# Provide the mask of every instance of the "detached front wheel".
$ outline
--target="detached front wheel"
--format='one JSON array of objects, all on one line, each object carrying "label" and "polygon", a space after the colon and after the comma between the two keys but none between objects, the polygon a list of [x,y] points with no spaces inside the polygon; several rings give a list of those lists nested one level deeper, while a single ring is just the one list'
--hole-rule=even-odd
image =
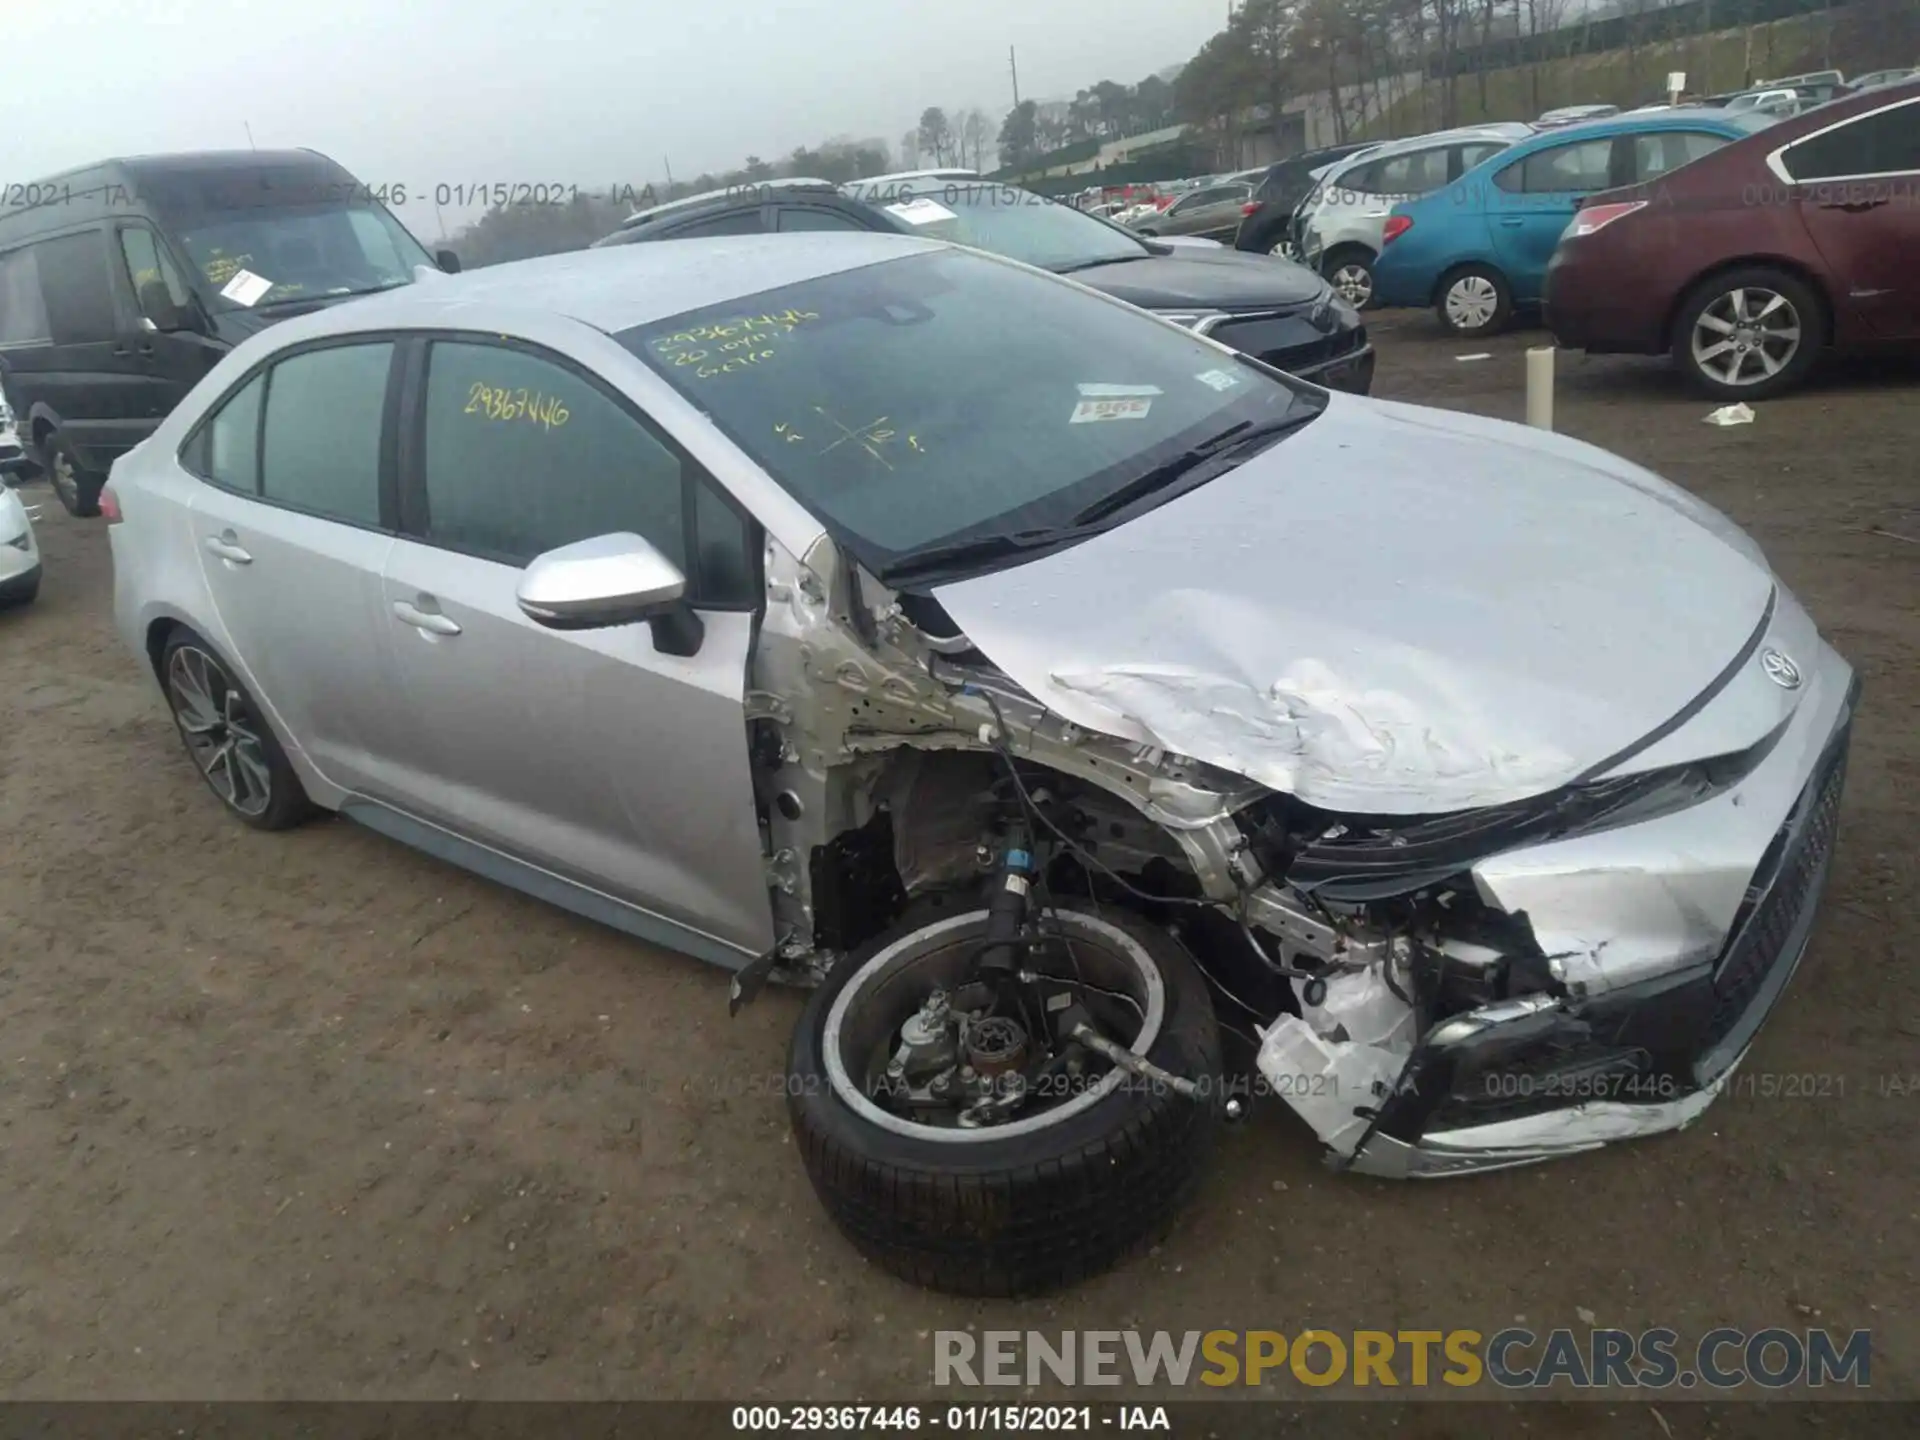
[{"label": "detached front wheel", "polygon": [[[990,916],[979,907],[891,931],[846,958],[812,995],[793,1037],[789,1066],[789,1111],[808,1177],[833,1219],[862,1252],[903,1279],[952,1293],[1013,1297],[1056,1289],[1097,1273],[1164,1231],[1195,1190],[1212,1143],[1221,1101],[1219,1037],[1206,983],[1185,948],[1165,932],[1121,912],[1065,903],[1044,913],[1045,942],[1026,951],[1021,966],[1051,1000],[957,1023]],[[1198,1096],[1107,1061],[1048,1033],[1065,995],[1098,1018],[1100,1032],[1164,1072],[1198,1085]]]}]

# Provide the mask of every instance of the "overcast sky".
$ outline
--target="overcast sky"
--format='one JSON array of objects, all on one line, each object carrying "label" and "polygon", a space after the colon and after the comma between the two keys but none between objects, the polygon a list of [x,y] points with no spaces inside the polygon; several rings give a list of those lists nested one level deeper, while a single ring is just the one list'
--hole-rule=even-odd
[{"label": "overcast sky", "polygon": [[404,184],[414,198],[397,212],[424,240],[437,234],[431,194],[437,185],[555,182],[598,190],[660,178],[664,158],[678,179],[737,166],[750,152],[770,160],[833,135],[882,136],[893,147],[927,105],[982,106],[998,122],[1012,101],[1006,51],[1016,46],[1022,96],[1061,99],[1104,77],[1128,83],[1188,57],[1226,20],[1227,0],[971,0],[949,7],[894,0],[461,0],[5,0],[0,30],[9,57],[0,99],[0,183],[19,183],[110,155],[217,148],[261,147],[315,147],[372,185]]}]

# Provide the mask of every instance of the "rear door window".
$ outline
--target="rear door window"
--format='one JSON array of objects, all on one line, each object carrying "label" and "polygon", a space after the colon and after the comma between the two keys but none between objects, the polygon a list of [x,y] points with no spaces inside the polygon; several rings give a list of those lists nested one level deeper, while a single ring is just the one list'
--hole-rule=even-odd
[{"label": "rear door window", "polygon": [[259,494],[259,449],[261,406],[266,386],[265,373],[255,376],[224,403],[211,419],[204,423],[181,455],[187,468],[217,485],[247,495]]},{"label": "rear door window", "polygon": [[1531,194],[1583,194],[1609,188],[1613,142],[1610,137],[1556,146],[1530,154],[1521,161],[1502,170],[1494,179],[1501,189]]},{"label": "rear door window", "polygon": [[329,518],[372,528],[382,527],[380,471],[383,426],[393,346],[388,342],[334,346],[297,354],[275,364],[268,377],[259,492],[266,499]]},{"label": "rear door window", "polygon": [[1920,100],[1914,100],[1852,121],[1799,142],[1787,150],[1781,160],[1793,181],[1804,182],[1920,172]]},{"label": "rear door window", "polygon": [[84,344],[110,341],[116,337],[117,324],[107,262],[107,239],[103,228],[98,228],[39,242],[34,246],[41,290],[52,340],[56,344]]},{"label": "rear door window", "polygon": [[35,247],[26,246],[0,256],[0,349],[10,346],[45,344],[51,339],[48,318],[41,293]]},{"label": "rear door window", "polygon": [[1501,142],[1480,142],[1456,147],[1453,152],[1454,178],[1463,175],[1508,147]]},{"label": "rear door window", "polygon": [[1395,156],[1368,167],[1373,179],[1367,193],[1385,196],[1417,196],[1426,194],[1447,182],[1448,149],[1442,147]]},{"label": "rear door window", "polygon": [[1631,159],[1633,173],[1628,179],[1635,182],[1651,180],[1708,155],[1729,143],[1729,138],[1705,132],[1673,131],[1644,134],[1633,137]]}]

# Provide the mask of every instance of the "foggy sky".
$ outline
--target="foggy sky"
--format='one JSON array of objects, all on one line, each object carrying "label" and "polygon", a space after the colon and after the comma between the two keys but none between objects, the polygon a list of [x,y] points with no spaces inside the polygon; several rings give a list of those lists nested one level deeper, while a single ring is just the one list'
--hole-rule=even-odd
[{"label": "foggy sky", "polygon": [[[247,124],[259,148],[314,147],[372,185],[406,184],[411,200],[395,211],[424,240],[438,233],[431,198],[435,185],[550,182],[596,190],[659,179],[668,160],[677,179],[735,167],[750,153],[772,160],[836,134],[883,137],[893,149],[927,105],[982,106],[997,125],[1012,101],[1006,50],[1017,46],[1022,97],[1063,98],[1105,77],[1129,84],[1189,56],[1226,21],[1227,0],[965,0],[951,7],[911,0],[768,4],[758,0],[152,0],[5,0],[0,29],[10,61],[0,93],[0,183],[20,183],[110,155],[247,146]],[[448,229],[474,212],[446,213]],[[33,55],[60,57],[59,63],[25,63]]]}]

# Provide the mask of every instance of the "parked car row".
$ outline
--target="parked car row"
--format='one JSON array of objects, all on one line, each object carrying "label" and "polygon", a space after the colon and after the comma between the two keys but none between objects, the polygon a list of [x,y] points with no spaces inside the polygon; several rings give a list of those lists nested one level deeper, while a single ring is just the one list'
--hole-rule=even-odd
[{"label": "parked car row", "polygon": [[1473,168],[1420,197],[1393,205],[1382,226],[1382,248],[1373,266],[1374,301],[1391,307],[1433,307],[1444,327],[1467,338],[1502,330],[1518,310],[1537,309],[1543,296],[1547,266],[1584,197],[1621,185],[1654,181],[1771,123],[1763,118],[1712,110],[1679,110],[1621,115],[1545,130],[1496,151]]},{"label": "parked car row", "polygon": [[876,177],[841,186],[815,180],[780,181],[748,192],[722,191],[678,200],[631,216],[616,232],[595,243],[600,247],[708,236],[835,230],[916,235],[978,247],[1060,274],[1187,326],[1288,372],[1330,387],[1365,393],[1371,388],[1375,356],[1358,313],[1309,270],[1277,259],[1163,242],[1064,204],[966,173],[923,171]]}]

